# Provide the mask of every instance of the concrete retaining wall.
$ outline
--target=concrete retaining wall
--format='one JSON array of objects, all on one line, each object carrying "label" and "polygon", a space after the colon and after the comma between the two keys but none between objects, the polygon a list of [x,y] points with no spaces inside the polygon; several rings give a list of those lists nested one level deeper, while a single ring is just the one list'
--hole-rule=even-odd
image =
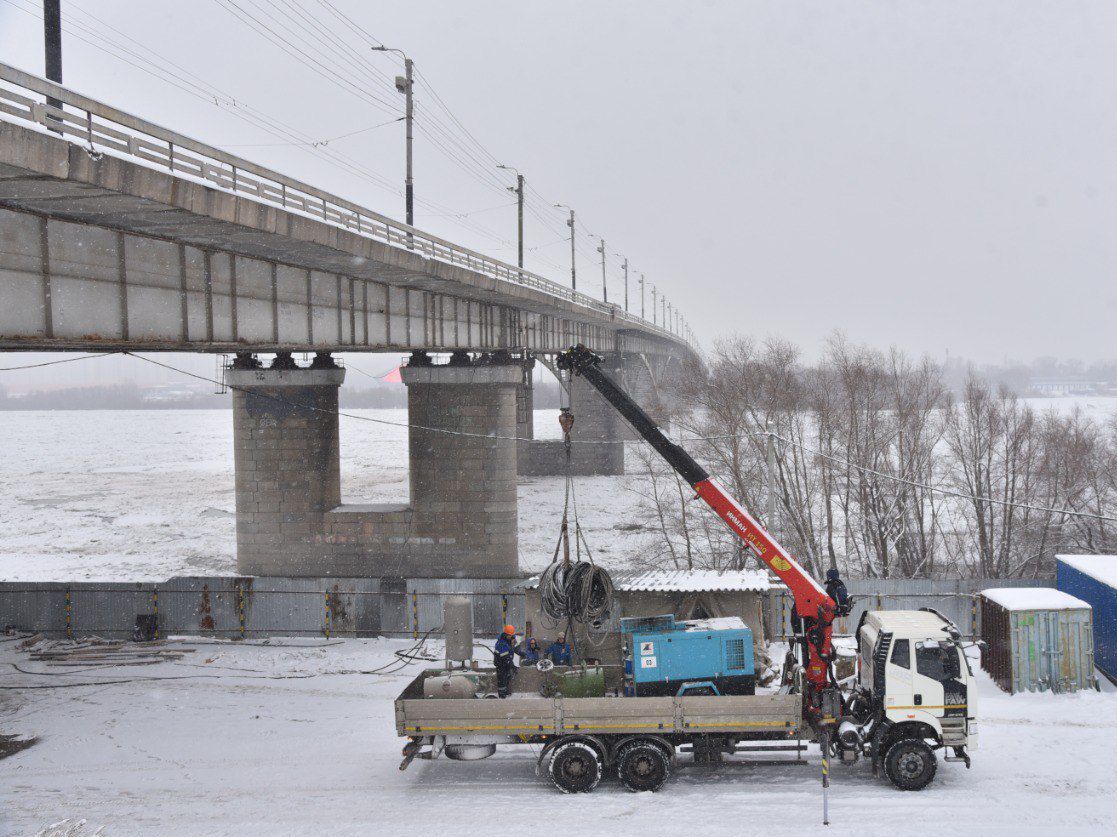
[{"label": "concrete retaining wall", "polygon": [[[280,635],[335,636],[410,635],[441,630],[444,598],[452,593],[472,597],[477,634],[494,636],[503,624],[525,625],[525,601],[520,578],[411,579],[182,577],[156,583],[48,583],[0,582],[0,627],[42,633],[52,637],[97,635],[108,638],[130,638],[137,615],[158,613],[161,633],[253,638]],[[965,636],[980,636],[980,608],[975,606],[977,592],[992,587],[1053,587],[1053,580],[989,579],[935,580],[879,579],[848,581],[848,586],[857,603],[851,615],[835,624],[835,634],[851,635],[864,609],[936,609],[955,622]],[[773,590],[768,596],[768,629],[773,640],[788,634],[791,598],[784,590]]]},{"label": "concrete retaining wall", "polygon": [[137,615],[158,614],[161,635],[208,635],[232,638],[259,638],[273,635],[338,636],[411,635],[441,631],[443,602],[448,594],[468,594],[473,600],[476,632],[495,636],[506,622],[523,623],[523,596],[510,592],[517,579],[331,579],[223,577],[179,577],[156,583],[0,583],[0,628],[43,633],[53,638],[94,635],[116,639],[131,637]]}]

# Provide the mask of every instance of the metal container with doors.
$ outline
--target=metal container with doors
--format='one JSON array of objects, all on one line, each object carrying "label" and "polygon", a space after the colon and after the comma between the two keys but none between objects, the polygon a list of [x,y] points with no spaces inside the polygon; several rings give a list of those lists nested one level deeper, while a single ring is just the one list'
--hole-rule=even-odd
[{"label": "metal container with doors", "polygon": [[1095,666],[1113,682],[1117,684],[1117,555],[1058,555],[1056,564],[1057,585],[1059,589],[1090,604],[1093,609]]},{"label": "metal container with doors", "polygon": [[982,638],[987,645],[982,654],[982,666],[1001,688],[1011,693],[1034,691],[1069,692],[1096,687],[1094,670],[1092,609],[1089,604],[1064,592],[1049,588],[995,588],[981,591]]}]

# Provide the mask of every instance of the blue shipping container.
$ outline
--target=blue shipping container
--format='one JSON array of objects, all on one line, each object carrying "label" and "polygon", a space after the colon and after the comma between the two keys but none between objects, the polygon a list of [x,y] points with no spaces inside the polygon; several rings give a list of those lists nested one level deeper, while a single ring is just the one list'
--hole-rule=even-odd
[{"label": "blue shipping container", "polygon": [[1095,666],[1117,683],[1117,556],[1084,556],[1062,555],[1057,557],[1057,588],[1089,603],[1093,610],[1094,650]]}]

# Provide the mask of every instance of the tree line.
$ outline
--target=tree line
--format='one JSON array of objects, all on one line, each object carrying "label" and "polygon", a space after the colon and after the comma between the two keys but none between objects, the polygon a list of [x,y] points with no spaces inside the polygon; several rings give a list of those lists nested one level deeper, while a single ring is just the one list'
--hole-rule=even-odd
[{"label": "tree line", "polygon": [[[785,341],[736,338],[718,344],[708,359],[708,374],[684,369],[664,388],[688,408],[672,415],[673,434],[817,577],[833,566],[854,577],[1042,577],[1052,575],[1056,553],[1117,553],[1117,416],[1096,420],[1079,409],[1062,413],[1034,408],[1005,386],[971,371],[955,393],[944,384],[944,367],[932,360],[856,346],[839,337],[832,339],[818,364],[801,363],[797,349]],[[654,544],[638,559],[648,566],[725,569],[756,565],[736,540],[645,445],[637,449],[650,478],[633,482],[640,495],[644,529],[655,532]]]}]

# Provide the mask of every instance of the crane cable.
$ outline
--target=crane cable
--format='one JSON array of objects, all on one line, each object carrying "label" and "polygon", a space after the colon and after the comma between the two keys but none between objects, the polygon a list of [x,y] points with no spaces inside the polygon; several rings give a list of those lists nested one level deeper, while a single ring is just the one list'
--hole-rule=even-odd
[{"label": "crane cable", "polygon": [[[541,605],[544,614],[557,623],[567,622],[569,637],[574,640],[574,623],[585,624],[589,630],[606,630],[614,589],[609,572],[596,564],[580,523],[572,472],[572,442],[570,433],[574,422],[574,414],[568,406],[561,408],[559,422],[562,429],[566,460],[564,503],[560,532],[551,563],[541,575],[539,584]],[[573,515],[575,561],[571,563],[570,548],[570,519]],[[584,548],[586,559],[581,559]]]}]

